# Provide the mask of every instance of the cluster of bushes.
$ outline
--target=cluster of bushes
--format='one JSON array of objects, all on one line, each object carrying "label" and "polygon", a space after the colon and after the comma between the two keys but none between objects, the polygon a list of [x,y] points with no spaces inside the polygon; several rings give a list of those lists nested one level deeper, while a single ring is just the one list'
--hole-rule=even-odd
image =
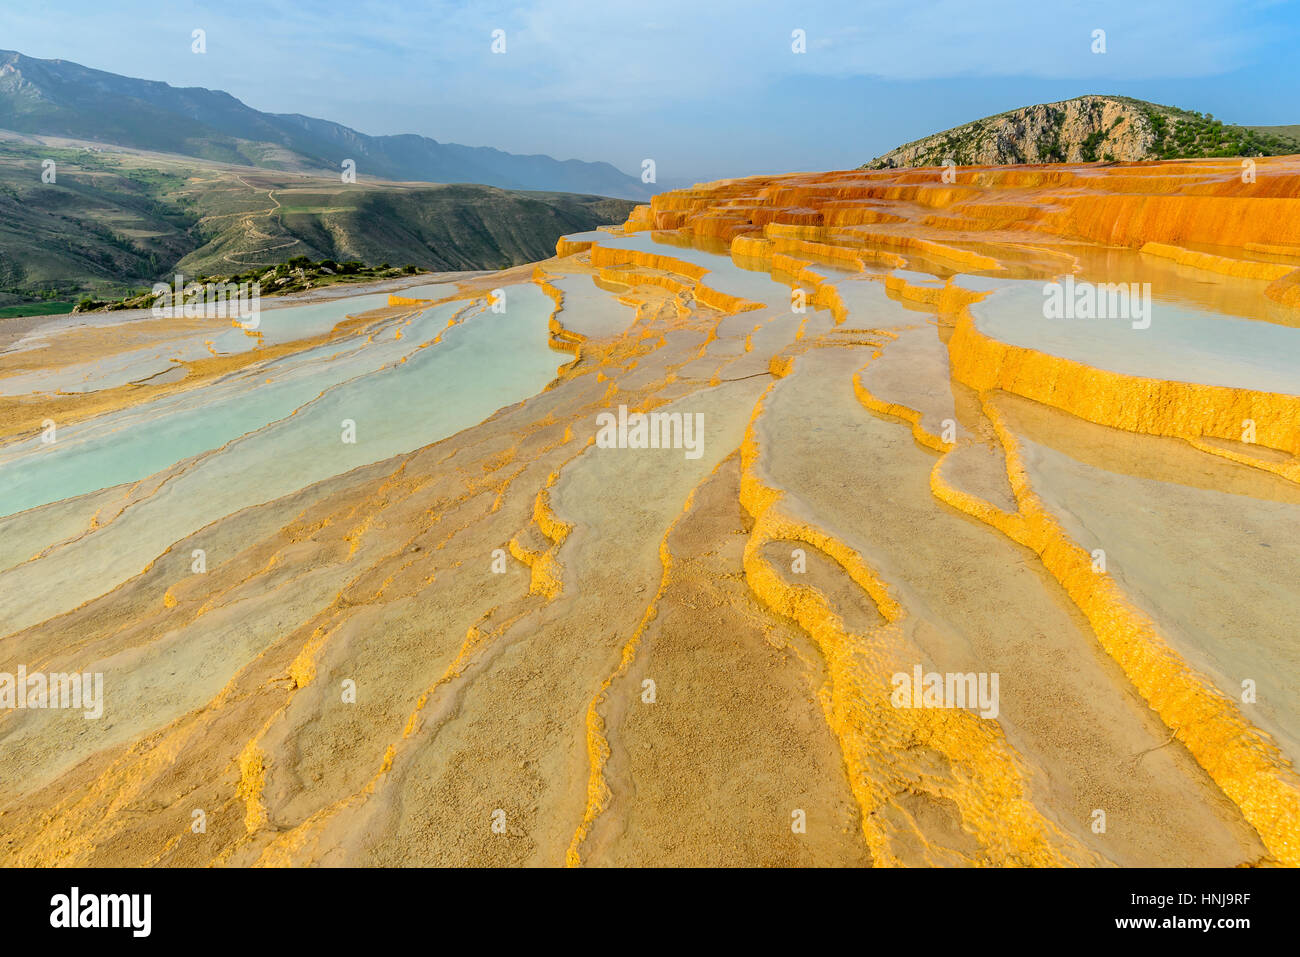
[{"label": "cluster of bushes", "polygon": [[[187,281],[199,283],[261,283],[261,295],[292,293],[321,285],[372,279],[380,279],[417,274],[424,271],[412,264],[394,268],[387,262],[372,266],[358,260],[336,261],[327,259],[316,262],[305,256],[297,256],[271,267],[256,267],[231,275],[199,275],[187,277]],[[117,300],[84,297],[75,308],[77,312],[97,310],[115,310],[150,307],[153,300],[152,289],[131,292]]]},{"label": "cluster of bushes", "polygon": [[1154,137],[1153,149],[1161,159],[1188,157],[1224,157],[1274,155],[1295,151],[1295,144],[1279,137],[1238,126],[1225,124],[1210,114],[1188,111],[1173,117],[1151,111],[1147,115]]},{"label": "cluster of bushes", "polygon": [[[358,260],[337,261],[330,259],[315,261],[306,256],[295,256],[272,267],[257,267],[227,276],[197,276],[194,281],[250,282],[275,283],[279,280],[317,280],[330,277],[365,278],[383,278],[394,276],[417,274],[423,270],[411,263],[396,269],[386,262],[373,266]],[[288,283],[278,283],[280,288]]]},{"label": "cluster of bushes", "polygon": [[[1084,138],[1080,146],[1081,158],[1086,162],[1094,162],[1100,159],[1112,159],[1110,155],[1103,156],[1099,155],[1100,146],[1123,121],[1123,117],[1117,117],[1109,127],[1097,129]],[[1095,109],[1093,114],[1099,114],[1101,110]]]}]

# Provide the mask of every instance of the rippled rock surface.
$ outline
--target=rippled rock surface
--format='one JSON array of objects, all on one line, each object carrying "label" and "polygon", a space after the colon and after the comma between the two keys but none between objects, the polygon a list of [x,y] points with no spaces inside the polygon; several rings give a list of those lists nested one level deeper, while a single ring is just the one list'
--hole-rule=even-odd
[{"label": "rippled rock surface", "polygon": [[0,706],[7,675],[102,674],[102,715],[75,706],[0,709],[0,827],[5,864],[245,865],[372,864],[1236,865],[1300,863],[1300,653],[1294,641],[1300,549],[1300,160],[1272,158],[1150,164],[861,171],[736,179],[657,196],[621,228],[568,236],[546,263],[387,297],[269,311],[261,337],[204,319],[52,324],[4,345],[0,362]]}]

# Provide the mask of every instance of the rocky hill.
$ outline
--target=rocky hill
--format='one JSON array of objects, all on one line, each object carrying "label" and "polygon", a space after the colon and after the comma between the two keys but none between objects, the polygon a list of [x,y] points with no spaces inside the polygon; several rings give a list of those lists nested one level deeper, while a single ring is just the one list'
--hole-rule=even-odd
[{"label": "rocky hill", "polygon": [[876,169],[922,166],[1007,164],[1153,160],[1180,158],[1276,155],[1300,152],[1300,138],[1295,127],[1247,127],[1225,124],[1209,115],[1123,97],[1090,95],[1053,103],[1032,105],[966,124],[902,145],[862,167]]}]

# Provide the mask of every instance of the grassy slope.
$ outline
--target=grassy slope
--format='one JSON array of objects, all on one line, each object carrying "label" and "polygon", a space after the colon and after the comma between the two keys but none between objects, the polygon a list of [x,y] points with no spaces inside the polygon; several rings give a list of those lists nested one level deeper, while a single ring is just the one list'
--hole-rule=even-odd
[{"label": "grassy slope", "polygon": [[[555,193],[514,192],[474,185],[362,183],[345,185],[335,178],[229,166],[181,156],[89,149],[0,138],[0,308],[44,295],[66,300],[88,295],[111,299],[169,277],[178,267],[188,275],[235,273],[301,256],[447,269],[495,268],[549,257],[559,235],[623,221],[633,205],[630,201]],[[56,161],[56,183],[41,183],[43,159]]]},{"label": "grassy slope", "polygon": [[1300,125],[1287,125],[1285,126],[1254,126],[1248,128],[1263,134],[1286,138],[1295,141],[1298,150],[1300,150]]}]

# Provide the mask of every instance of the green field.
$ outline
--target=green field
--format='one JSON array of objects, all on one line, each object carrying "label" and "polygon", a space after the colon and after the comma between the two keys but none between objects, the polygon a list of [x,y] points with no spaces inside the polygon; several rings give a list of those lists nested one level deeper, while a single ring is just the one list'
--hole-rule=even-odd
[{"label": "green field", "polygon": [[43,302],[30,303],[0,307],[0,319],[34,316],[54,315],[68,313],[72,311],[75,305],[73,302],[57,301],[41,301]]}]

